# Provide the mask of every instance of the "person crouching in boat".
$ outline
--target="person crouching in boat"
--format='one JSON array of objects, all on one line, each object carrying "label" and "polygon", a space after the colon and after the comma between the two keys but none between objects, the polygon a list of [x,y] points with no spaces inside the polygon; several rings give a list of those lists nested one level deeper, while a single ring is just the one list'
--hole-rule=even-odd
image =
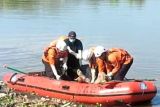
[{"label": "person crouching in boat", "polygon": [[58,80],[59,80],[61,76],[63,73],[61,68],[63,68],[63,70],[67,70],[67,63],[68,55],[67,46],[65,42],[61,40],[59,40],[58,42],[57,40],[56,46],[52,46],[50,47],[46,50],[45,51],[42,57],[42,61],[45,67],[45,72],[46,76],[51,77],[49,78],[53,78],[53,77]]},{"label": "person crouching in boat", "polygon": [[108,80],[123,80],[133,62],[133,58],[126,50],[118,48],[112,48],[107,50],[102,46],[97,46],[94,51],[95,57],[96,57],[96,61],[98,66],[98,70],[99,72],[97,80],[96,79],[95,83],[99,83],[101,80],[101,78],[99,78],[100,74],[105,72],[107,72],[107,73],[106,77],[107,75]]},{"label": "person crouching in boat", "polygon": [[87,49],[82,52],[82,59],[89,62],[89,66],[91,73],[91,81],[89,82],[94,83],[95,82],[96,76],[96,72],[98,72],[97,69],[96,58],[94,54],[94,51],[95,47],[90,47],[92,48]]}]

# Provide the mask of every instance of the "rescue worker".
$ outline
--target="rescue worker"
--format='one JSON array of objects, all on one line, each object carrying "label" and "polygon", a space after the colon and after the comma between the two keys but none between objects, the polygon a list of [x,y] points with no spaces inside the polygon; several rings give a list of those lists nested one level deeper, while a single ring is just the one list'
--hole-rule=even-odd
[{"label": "rescue worker", "polygon": [[50,43],[44,50],[44,52],[48,51],[48,49],[52,47],[56,47],[57,42],[59,41],[63,41],[69,37],[62,35],[64,36],[61,36],[54,40],[50,42]]},{"label": "rescue worker", "polygon": [[84,80],[85,78],[85,77],[82,72],[80,68],[81,66],[82,53],[83,47],[82,42],[78,39],[75,37],[77,36],[75,32],[74,31],[70,31],[68,34],[68,39],[63,40],[66,42],[68,51],[69,51],[67,64],[68,68],[67,72],[71,79],[71,80],[75,80],[79,81],[80,80]]},{"label": "rescue worker", "polygon": [[107,50],[102,46],[97,46],[94,51],[95,56],[96,58],[96,62],[98,66],[98,70],[99,72],[97,80],[96,79],[95,83],[98,83],[104,80],[105,77],[104,77],[105,72],[107,72],[107,75],[106,75],[109,80],[123,80],[133,62],[133,58],[126,50],[118,48],[112,48]]},{"label": "rescue worker", "polygon": [[95,47],[90,47],[92,48],[87,49],[82,52],[82,59],[89,62],[89,66],[91,73],[91,83],[95,83],[94,82],[96,78],[97,66],[96,62],[96,58],[94,54],[94,51]]},{"label": "rescue worker", "polygon": [[[45,67],[45,72],[46,76],[51,77],[49,78],[53,78],[53,77],[58,80],[59,80],[61,76],[64,72],[64,71],[63,70],[68,70],[67,69],[67,63],[68,55],[67,46],[65,42],[61,40],[59,40],[58,42],[57,40],[56,46],[52,46],[47,49],[49,50],[45,50],[45,51],[42,57],[42,61]],[[62,71],[62,67],[63,69]]]}]

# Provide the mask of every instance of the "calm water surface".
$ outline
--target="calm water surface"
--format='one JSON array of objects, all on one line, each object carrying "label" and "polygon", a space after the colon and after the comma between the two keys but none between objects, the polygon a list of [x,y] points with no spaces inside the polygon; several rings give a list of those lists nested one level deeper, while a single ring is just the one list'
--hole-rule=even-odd
[{"label": "calm water surface", "polygon": [[142,104],[135,107],[160,107],[160,69],[160,59],[159,57],[160,53],[160,49],[159,45],[160,41],[160,16],[159,12],[160,8],[160,0],[0,0],[0,80],[6,72],[9,72],[9,70],[2,68],[3,64],[7,64],[14,67],[24,71],[36,71],[43,70],[43,66],[41,62],[41,57],[44,47],[48,45],[50,41],[54,40],[56,38],[60,35],[65,35],[72,30],[76,31],[78,36],[82,41],[85,48],[98,45],[102,45],[107,48],[116,47],[120,47],[125,49],[129,51],[134,57],[134,63],[127,75],[127,78],[146,79],[156,79],[155,83],[158,88],[158,93],[156,97],[152,100],[151,104]]}]

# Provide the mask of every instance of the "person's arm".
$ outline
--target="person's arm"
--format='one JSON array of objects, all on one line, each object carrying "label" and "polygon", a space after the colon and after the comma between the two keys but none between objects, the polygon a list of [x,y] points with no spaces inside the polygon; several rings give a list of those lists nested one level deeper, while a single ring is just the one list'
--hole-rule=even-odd
[{"label": "person's arm", "polygon": [[78,48],[78,56],[77,54],[78,59],[82,59],[82,55],[83,45],[81,41],[79,39]]},{"label": "person's arm", "polygon": [[70,54],[74,55],[77,59],[82,59],[82,50],[78,50],[78,53],[74,52],[68,45],[67,48]]},{"label": "person's arm", "polygon": [[98,72],[105,72],[105,65],[102,59],[97,58],[96,61],[98,68]]},{"label": "person's arm", "polygon": [[91,69],[91,83],[94,83],[96,78],[96,64],[97,66],[96,62],[96,58],[92,55],[92,56],[89,61],[89,66]]},{"label": "person's arm", "polygon": [[56,76],[57,81],[58,79],[59,81],[60,77],[57,72],[55,65],[55,59],[56,53],[54,49],[51,49],[48,51],[49,61],[53,74]]},{"label": "person's arm", "polygon": [[68,57],[65,57],[63,61],[63,66],[64,70],[67,70],[68,69],[67,64]]},{"label": "person's arm", "polygon": [[102,59],[98,58],[97,57],[96,62],[98,66],[98,76],[94,83],[97,83],[95,84],[100,83],[106,81],[105,78],[106,74],[105,73],[105,65]]},{"label": "person's arm", "polygon": [[80,59],[82,59],[82,50],[78,50],[77,58]]},{"label": "person's arm", "polygon": [[113,75],[117,73],[119,71],[120,67],[120,63],[117,59],[116,56],[113,56],[109,59],[110,61],[113,66],[113,67],[112,71],[111,71]]},{"label": "person's arm", "polygon": [[91,68],[91,83],[94,83],[96,77],[95,72],[96,74],[96,70],[93,68]]},{"label": "person's arm", "polygon": [[112,64],[113,68],[111,71],[107,71],[107,75],[110,79],[111,78],[118,72],[120,68],[120,64],[119,61],[118,61],[116,56],[115,55],[111,55],[108,57],[108,61]]},{"label": "person's arm", "polygon": [[67,48],[70,54],[74,55],[76,58],[77,54],[77,53],[72,50],[68,45]]},{"label": "person's arm", "polygon": [[78,51],[78,53],[77,53],[74,51],[68,46],[67,47],[68,50],[70,54],[74,55],[77,59],[82,59],[82,54],[83,46],[81,41],[77,39],[76,40],[75,42],[77,43],[75,44]]},{"label": "person's arm", "polygon": [[54,64],[50,64],[51,67],[54,75],[55,75],[56,79],[59,80],[60,78],[60,77],[57,72],[56,68]]},{"label": "person's arm", "polygon": [[78,50],[78,53],[76,58],[79,59],[79,63],[81,67],[82,64],[82,50]]}]

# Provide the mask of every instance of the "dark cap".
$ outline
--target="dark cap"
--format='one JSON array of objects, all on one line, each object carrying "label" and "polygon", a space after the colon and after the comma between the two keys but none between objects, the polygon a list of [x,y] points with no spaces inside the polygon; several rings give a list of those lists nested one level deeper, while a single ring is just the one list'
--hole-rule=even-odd
[{"label": "dark cap", "polygon": [[76,33],[74,31],[70,31],[68,35],[69,37],[76,38]]}]

